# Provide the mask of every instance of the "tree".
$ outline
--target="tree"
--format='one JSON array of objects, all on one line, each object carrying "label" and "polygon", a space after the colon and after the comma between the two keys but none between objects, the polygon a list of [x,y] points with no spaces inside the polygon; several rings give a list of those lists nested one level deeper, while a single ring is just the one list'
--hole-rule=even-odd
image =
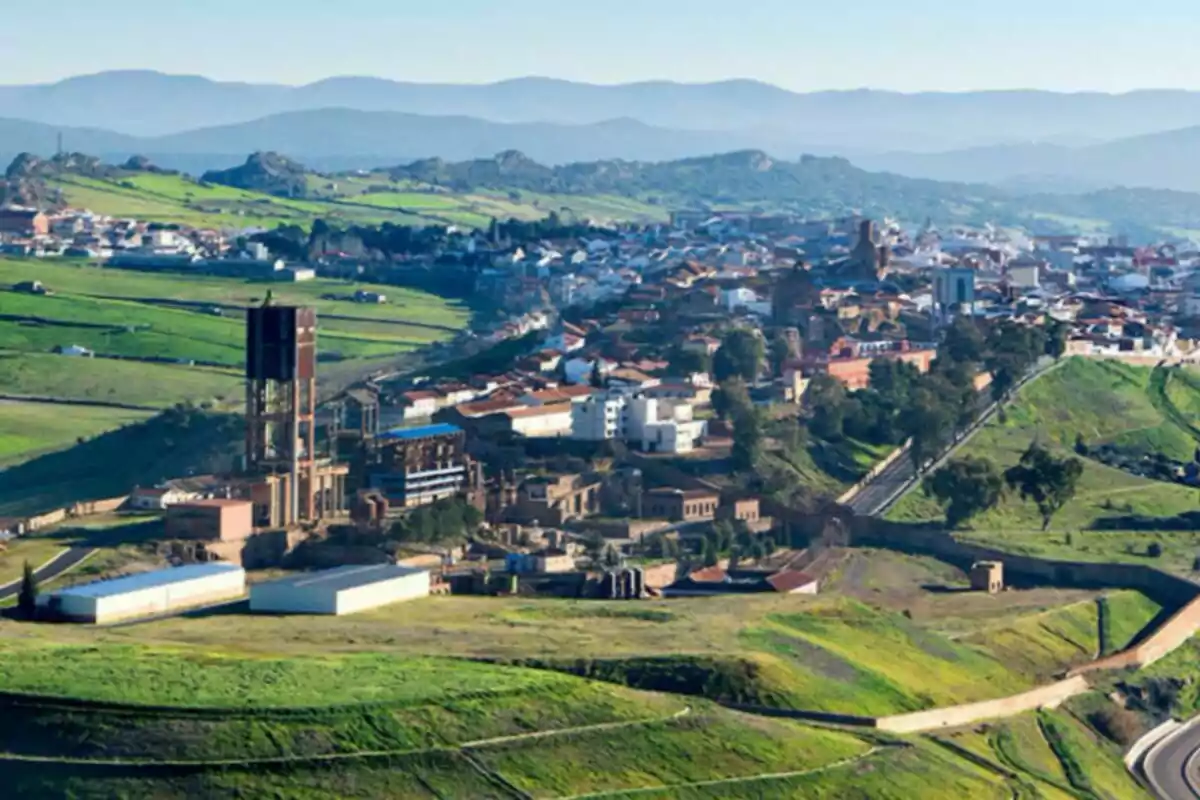
[{"label": "tree", "polygon": [[814,377],[809,386],[807,404],[814,411],[810,423],[810,430],[813,435],[824,440],[837,440],[842,439],[846,413],[847,395],[845,387],[838,380],[824,374]]},{"label": "tree", "polygon": [[621,556],[614,546],[610,544],[604,549],[602,562],[606,568],[617,568],[621,566],[622,561]]},{"label": "tree", "polygon": [[1060,359],[1067,351],[1069,333],[1070,329],[1068,324],[1058,319],[1050,318],[1046,326],[1046,340],[1045,353],[1056,360]]},{"label": "tree", "polygon": [[712,567],[717,565],[719,560],[717,552],[714,543],[711,538],[705,537],[702,544],[701,555],[702,566],[707,567]]},{"label": "tree", "polygon": [[26,560],[23,566],[23,574],[18,596],[18,608],[21,614],[27,618],[35,617],[39,590],[38,583],[31,564]]},{"label": "tree", "polygon": [[788,416],[778,422],[778,437],[784,449],[785,454],[793,454],[808,447],[808,431],[800,425],[795,416]]},{"label": "tree", "polygon": [[784,335],[780,334],[775,336],[772,340],[770,348],[770,361],[773,374],[777,376],[782,376],[784,369],[784,365],[796,355],[790,341]]},{"label": "tree", "polygon": [[712,358],[700,350],[677,347],[671,351],[668,361],[672,373],[676,375],[685,376],[695,373],[708,373],[712,371]]},{"label": "tree", "polygon": [[914,395],[911,406],[902,413],[900,419],[901,430],[912,440],[909,453],[915,467],[919,472],[930,459],[936,457],[949,440],[955,419],[951,408],[938,394],[923,386]]},{"label": "tree", "polygon": [[717,381],[724,381],[737,375],[748,383],[757,380],[762,367],[765,349],[762,339],[754,333],[747,330],[738,329],[729,332],[724,338],[713,359],[713,371]]},{"label": "tree", "polygon": [[743,411],[734,419],[732,451],[731,455],[734,468],[739,471],[752,471],[760,459],[762,452],[763,426],[761,414],[758,409],[750,408]]},{"label": "tree", "polygon": [[926,496],[934,498],[945,507],[946,523],[952,529],[983,512],[995,507],[1003,496],[1005,485],[1004,477],[990,460],[969,458],[953,460],[924,480],[923,487]]},{"label": "tree", "polygon": [[713,393],[711,400],[714,411],[720,419],[731,419],[735,420],[753,407],[746,384],[740,377],[733,377],[721,383]]},{"label": "tree", "polygon": [[1083,470],[1082,461],[1073,457],[1058,459],[1035,441],[1023,454],[1018,464],[1005,472],[1005,479],[1008,485],[1019,492],[1023,500],[1033,500],[1037,506],[1043,522],[1042,531],[1046,530],[1055,514],[1075,497],[1078,482]]},{"label": "tree", "polygon": [[966,317],[958,316],[953,321],[945,330],[941,350],[949,360],[962,363],[977,363],[983,361],[986,345],[985,338],[974,321]]}]

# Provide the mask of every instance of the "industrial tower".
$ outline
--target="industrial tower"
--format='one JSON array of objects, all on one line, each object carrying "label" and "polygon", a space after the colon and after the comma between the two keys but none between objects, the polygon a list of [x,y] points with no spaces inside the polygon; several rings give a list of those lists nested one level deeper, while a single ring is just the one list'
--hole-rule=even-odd
[{"label": "industrial tower", "polygon": [[247,310],[246,371],[246,471],[253,475],[275,478],[266,482],[271,497],[262,499],[278,512],[278,517],[285,526],[318,519],[315,498],[317,490],[315,437],[317,319],[315,309],[272,305],[270,295],[262,306]]}]

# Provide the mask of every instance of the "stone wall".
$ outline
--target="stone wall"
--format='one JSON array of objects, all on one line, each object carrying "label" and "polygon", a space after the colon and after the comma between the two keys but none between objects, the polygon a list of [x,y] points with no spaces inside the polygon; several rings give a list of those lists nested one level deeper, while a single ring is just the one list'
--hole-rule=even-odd
[{"label": "stone wall", "polygon": [[1076,695],[1088,691],[1089,685],[1082,676],[1074,676],[1061,681],[1005,698],[900,715],[878,718],[875,725],[878,729],[894,733],[914,733],[961,726],[992,718],[1006,717],[1048,706],[1055,706]]},{"label": "stone wall", "polygon": [[1071,671],[1070,675],[1080,675],[1095,671],[1108,669],[1141,668],[1149,665],[1169,654],[1182,645],[1200,629],[1200,599],[1196,599],[1184,606],[1143,641],[1133,647],[1113,655],[1082,666]]},{"label": "stone wall", "polygon": [[[941,530],[856,516],[849,524],[851,543],[855,546],[873,546],[933,556],[965,568],[978,560],[1003,561],[1006,576],[1011,580],[1074,588],[1103,589],[1122,588],[1140,591],[1163,605],[1183,607],[1200,597],[1200,585],[1181,577],[1145,565],[1131,564],[1065,561],[1013,554],[973,543],[961,541]],[[1185,616],[1180,623],[1181,627],[1193,622],[1200,628],[1200,609],[1195,616]]]}]

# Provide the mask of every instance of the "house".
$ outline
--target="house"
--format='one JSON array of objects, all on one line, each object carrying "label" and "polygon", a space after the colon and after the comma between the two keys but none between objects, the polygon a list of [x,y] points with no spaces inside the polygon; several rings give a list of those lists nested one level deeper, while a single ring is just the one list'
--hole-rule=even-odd
[{"label": "house", "polygon": [[724,503],[718,508],[717,519],[732,521],[740,521],[748,523],[757,523],[760,518],[760,503],[758,498],[746,498]]},{"label": "house", "polygon": [[537,552],[528,554],[520,553],[510,553],[505,556],[505,563],[506,571],[513,574],[558,574],[575,571],[575,558],[564,550],[548,548]]},{"label": "house", "polygon": [[166,538],[215,542],[243,541],[253,532],[253,503],[248,500],[226,499],[211,499],[176,503],[167,507]]},{"label": "house", "polygon": [[135,487],[129,497],[129,508],[139,510],[164,510],[170,506],[189,501],[195,498],[195,494],[170,487]]},{"label": "house", "polygon": [[35,209],[11,208],[0,208],[0,235],[4,234],[18,236],[48,236],[50,229],[50,221],[45,213]]},{"label": "house", "polygon": [[567,474],[550,477],[538,477],[527,480],[520,488],[517,501],[517,515],[520,519],[531,522],[535,520],[542,525],[561,526],[572,520],[591,516],[599,510],[599,494],[602,483],[598,480],[592,480],[578,474]]},{"label": "house", "polygon": [[643,513],[645,517],[666,519],[676,522],[696,522],[714,519],[719,503],[719,496],[716,491],[706,490],[684,490],[676,488],[662,488],[646,491],[643,496]]},{"label": "house", "polygon": [[817,578],[801,571],[786,569],[777,571],[750,569],[726,569],[719,567],[710,567],[695,571],[662,589],[663,597],[712,596],[730,594],[750,594],[763,593],[813,595],[818,594],[819,584]]},{"label": "house", "polygon": [[572,430],[572,413],[573,403],[567,402],[549,405],[513,408],[500,413],[508,419],[508,428],[512,433],[529,438],[549,438],[569,436]]},{"label": "house", "polygon": [[439,409],[439,397],[437,393],[432,391],[409,391],[402,395],[403,412],[405,420],[431,418]]}]

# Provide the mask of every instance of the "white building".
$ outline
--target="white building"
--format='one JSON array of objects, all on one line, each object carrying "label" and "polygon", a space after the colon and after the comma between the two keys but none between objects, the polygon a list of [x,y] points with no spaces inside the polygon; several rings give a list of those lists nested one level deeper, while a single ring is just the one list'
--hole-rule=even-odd
[{"label": "white building", "polygon": [[148,488],[136,487],[130,494],[129,503],[130,508],[138,510],[163,510],[169,506],[197,499],[195,494],[168,487],[162,487]]},{"label": "white building", "polygon": [[102,624],[169,613],[241,598],[245,593],[245,572],[241,567],[223,563],[207,563],[149,572],[106,581],[101,581],[42,594],[38,599],[38,605],[47,612],[74,621]]},{"label": "white building", "polygon": [[574,406],[572,438],[588,441],[622,440],[643,451],[681,454],[691,452],[705,433],[706,423],[694,420],[692,405],[685,401],[674,402],[641,395],[629,397],[616,392],[594,396],[587,401]]},{"label": "white building", "polygon": [[355,613],[394,603],[429,596],[431,580],[428,570],[389,564],[377,565],[349,566],[312,573],[305,573],[274,581],[255,584],[251,587],[250,608],[252,612],[292,614],[317,614],[340,615]]},{"label": "white building", "polygon": [[627,429],[625,438],[633,445],[646,452],[682,454],[692,452],[706,430],[706,423],[693,419],[693,408],[689,403],[665,401],[651,397],[638,397],[630,400]]},{"label": "white building", "polygon": [[581,403],[577,403],[572,406],[572,438],[585,441],[605,441],[625,438],[627,418],[627,399],[619,394],[598,394],[590,397]]},{"label": "white building", "polygon": [[569,402],[538,406],[524,406],[507,410],[501,413],[508,417],[511,432],[529,438],[553,438],[570,436],[572,431],[574,403]]}]

